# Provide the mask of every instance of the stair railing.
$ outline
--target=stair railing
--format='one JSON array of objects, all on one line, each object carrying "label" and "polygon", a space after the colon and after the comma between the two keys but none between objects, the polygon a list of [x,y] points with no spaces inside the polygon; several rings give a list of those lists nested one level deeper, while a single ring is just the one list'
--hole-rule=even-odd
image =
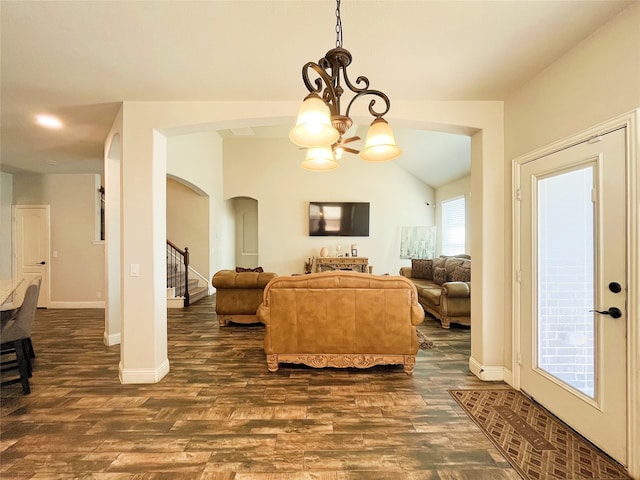
[{"label": "stair railing", "polygon": [[189,265],[189,252],[187,247],[182,250],[167,239],[167,287],[176,289],[181,295],[177,296],[184,296],[184,307],[189,306],[190,302],[188,285]]}]

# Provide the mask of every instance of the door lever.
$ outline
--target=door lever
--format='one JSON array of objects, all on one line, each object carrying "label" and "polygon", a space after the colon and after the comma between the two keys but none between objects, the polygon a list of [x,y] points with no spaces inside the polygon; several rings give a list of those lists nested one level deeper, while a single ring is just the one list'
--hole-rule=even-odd
[{"label": "door lever", "polygon": [[619,318],[623,315],[622,314],[621,310],[615,307],[608,308],[610,309],[608,310],[599,311],[597,310],[590,310],[588,311],[593,312],[604,315],[609,315],[613,318],[615,319]]}]

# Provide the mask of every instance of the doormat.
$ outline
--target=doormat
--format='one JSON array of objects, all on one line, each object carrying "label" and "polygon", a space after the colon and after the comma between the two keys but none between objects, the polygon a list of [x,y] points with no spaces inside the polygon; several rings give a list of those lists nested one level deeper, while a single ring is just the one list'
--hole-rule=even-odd
[{"label": "doormat", "polygon": [[430,349],[435,347],[434,342],[429,339],[426,335],[419,330],[416,329],[417,337],[418,339],[419,349],[425,350],[426,349]]},{"label": "doormat", "polygon": [[526,480],[576,479],[621,480],[630,480],[623,467],[535,402],[513,389],[501,390],[448,390],[452,396],[520,475]]}]

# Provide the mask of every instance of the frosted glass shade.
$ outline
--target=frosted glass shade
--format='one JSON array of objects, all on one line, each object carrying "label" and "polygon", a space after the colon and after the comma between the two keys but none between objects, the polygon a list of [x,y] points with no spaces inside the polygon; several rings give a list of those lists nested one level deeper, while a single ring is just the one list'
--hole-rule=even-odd
[{"label": "frosted glass shade", "polygon": [[397,158],[403,151],[396,145],[393,132],[389,124],[383,118],[377,118],[371,125],[368,131],[364,149],[359,154],[363,160],[373,162],[381,162],[391,160]]},{"label": "frosted glass shade", "polygon": [[304,169],[317,172],[333,170],[338,167],[338,163],[335,159],[331,147],[323,147],[319,148],[310,148],[307,153],[305,161],[301,162]]},{"label": "frosted glass shade", "polygon": [[306,97],[299,110],[296,126],[290,131],[289,136],[290,140],[295,144],[303,147],[310,148],[329,146],[336,142],[341,134],[332,126],[330,110],[328,106],[318,95],[313,94]]}]

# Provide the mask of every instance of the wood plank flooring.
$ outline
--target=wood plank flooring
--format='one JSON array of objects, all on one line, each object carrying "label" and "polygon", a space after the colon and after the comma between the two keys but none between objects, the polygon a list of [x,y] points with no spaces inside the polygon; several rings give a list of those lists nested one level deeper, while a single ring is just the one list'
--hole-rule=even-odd
[{"label": "wood plank flooring", "polygon": [[389,480],[503,480],[520,478],[446,391],[451,388],[506,388],[506,384],[482,382],[468,372],[470,332],[465,328],[440,329],[439,323],[429,316],[419,328],[436,343],[434,349],[419,351],[414,375],[410,378],[397,366],[383,366],[365,370],[315,369],[284,364],[277,373],[268,373],[262,348],[263,326],[218,326],[211,296],[184,310],[169,310],[168,341],[170,372],[160,383],[147,385],[120,385],[118,378],[119,346],[103,346],[104,310],[38,310],[33,340],[37,356],[29,396],[22,395],[20,384],[2,388],[0,404],[0,478],[5,479],[116,479],[155,480],[178,479],[228,480]]}]

